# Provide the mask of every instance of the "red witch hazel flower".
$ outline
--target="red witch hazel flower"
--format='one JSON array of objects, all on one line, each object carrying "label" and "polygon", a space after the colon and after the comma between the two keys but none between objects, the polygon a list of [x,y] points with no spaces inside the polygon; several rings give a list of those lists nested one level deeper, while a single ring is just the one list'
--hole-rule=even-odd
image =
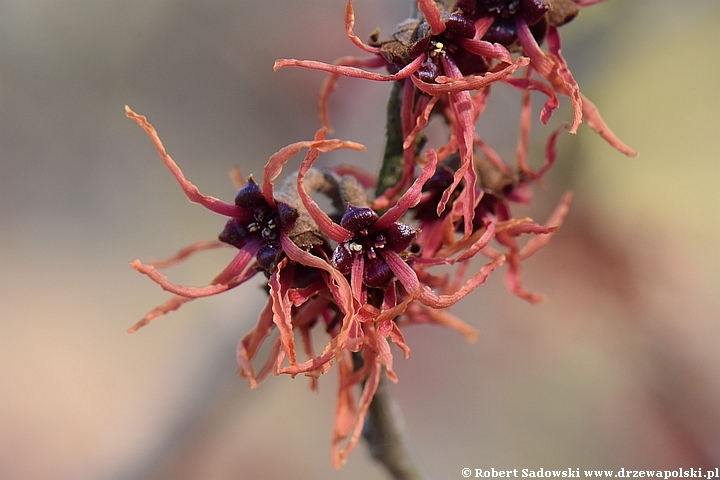
[{"label": "red witch hazel flower", "polygon": [[[194,185],[186,179],[177,165],[167,153],[155,130],[145,117],[137,114],[126,106],[127,116],[137,122],[151,138],[165,164],[174,176],[190,201],[197,203],[216,213],[230,217],[219,238],[220,242],[201,242],[183,250],[171,260],[146,264],[136,260],[131,263],[133,268],[147,275],[164,289],[175,294],[173,298],[150,312],[129,331],[134,332],[154,319],[178,308],[191,299],[214,295],[235,287],[254,276],[260,269],[269,275],[279,271],[278,262],[282,252],[281,245],[291,236],[297,236],[294,228],[302,225],[299,212],[287,203],[275,200],[272,181],[281,171],[277,167],[303,148],[327,151],[343,148],[363,149],[359,144],[337,140],[320,140],[309,142],[299,142],[286,147],[272,156],[267,166],[263,193],[251,177],[247,183],[238,193],[233,205],[212,197],[202,195]],[[170,265],[199,251],[220,246],[221,242],[237,247],[239,252],[229,265],[205,287],[185,287],[172,284],[157,268]],[[307,242],[308,235],[305,231],[306,248],[318,248],[322,241]]]}]

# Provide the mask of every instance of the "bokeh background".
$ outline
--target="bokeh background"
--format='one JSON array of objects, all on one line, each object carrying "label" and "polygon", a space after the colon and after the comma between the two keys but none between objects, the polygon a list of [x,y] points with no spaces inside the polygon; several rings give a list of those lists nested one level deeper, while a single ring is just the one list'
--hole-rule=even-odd
[{"label": "bokeh background", "polygon": [[[322,73],[289,69],[273,73],[273,60],[283,57],[326,60],[360,52],[344,37],[342,0],[256,1],[118,0],[0,0],[0,479],[363,479],[384,477],[361,443],[340,471],[330,469],[330,437],[336,386],[334,371],[321,379],[319,393],[310,392],[305,378],[271,377],[253,392],[236,376],[235,342],[253,325],[264,300],[256,281],[218,297],[196,301],[131,336],[124,330],[167,297],[157,286],[128,267],[129,260],[163,257],[194,241],[215,238],[224,220],[187,201],[142,131],[123,115],[125,103],[149,118],[188,177],[205,193],[230,200],[236,191],[227,174],[234,165],[258,176],[267,157],[287,143],[311,138],[318,125],[314,108]],[[576,192],[570,215],[549,246],[525,264],[526,287],[549,298],[535,307],[509,294],[498,274],[453,310],[484,333],[477,344],[468,344],[454,332],[432,327],[414,327],[405,332],[412,356],[395,361],[400,382],[392,388],[403,416],[409,450],[428,479],[460,478],[461,468],[630,469],[710,468],[720,466],[720,224],[719,91],[720,4],[714,0],[613,0],[587,9],[562,31],[566,58],[584,93],[594,101],[617,134],[641,153],[638,159],[623,158],[586,127],[559,140],[560,159],[528,213],[542,222],[566,189]],[[324,162],[357,162],[374,171],[383,147],[383,112],[390,85],[344,79],[332,101],[335,135],[367,144],[367,153],[327,155]],[[518,117],[518,95],[499,85],[480,128],[501,154],[512,157]],[[356,1],[357,33],[364,38],[376,27],[386,34],[409,13],[409,1]],[[203,285],[226,264],[231,250],[205,253],[168,272],[177,283]],[[541,153],[545,127],[535,129],[534,150]],[[554,116],[555,125],[569,117],[567,105]]]}]

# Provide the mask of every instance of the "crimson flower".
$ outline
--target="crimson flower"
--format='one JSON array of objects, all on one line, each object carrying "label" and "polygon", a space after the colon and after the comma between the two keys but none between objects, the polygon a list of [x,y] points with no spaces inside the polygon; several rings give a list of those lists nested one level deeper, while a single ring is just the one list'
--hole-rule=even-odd
[{"label": "crimson flower", "polygon": [[[410,19],[400,24],[393,33],[393,39],[381,42],[374,38],[366,45],[353,34],[354,18],[352,0],[348,0],[345,15],[346,32],[349,38],[364,51],[376,55],[368,58],[343,57],[333,65],[315,61],[289,60],[277,60],[274,68],[293,66],[325,71],[331,74],[323,87],[320,98],[321,121],[328,126],[326,109],[328,96],[335,86],[336,79],[339,75],[381,81],[403,81],[402,126],[404,139],[404,167],[401,181],[375,200],[374,206],[385,208],[393,203],[397,197],[411,182],[416,160],[413,142],[418,133],[424,128],[435,105],[442,101],[453,129],[450,150],[459,150],[462,162],[438,205],[438,210],[443,211],[450,196],[462,181],[472,186],[476,179],[472,167],[472,146],[476,116],[469,90],[479,90],[514,73],[517,69],[527,64],[527,59],[521,57],[514,61],[505,47],[481,40],[472,22],[459,11],[451,13],[441,9],[433,0],[419,0],[418,5],[424,16],[423,20]],[[475,202],[473,189],[465,189],[465,232],[469,236],[472,220],[472,207]],[[371,72],[362,68],[387,68],[391,73],[387,75]],[[416,90],[423,94],[415,95]]]},{"label": "crimson flower", "polygon": [[[282,260],[289,244],[301,251],[290,239],[298,236],[293,228],[301,215],[295,208],[286,203],[275,199],[273,181],[279,174],[284,163],[303,148],[309,148],[315,151],[329,151],[341,148],[363,149],[361,145],[352,142],[319,139],[314,141],[294,143],[282,149],[272,156],[266,166],[262,190],[251,177],[246,184],[238,193],[234,205],[200,193],[196,186],[186,179],[179,167],[167,153],[156,131],[146,118],[126,107],[127,116],[137,122],[150,137],[164,163],[176,179],[189,200],[229,219],[220,237],[220,242],[201,242],[184,249],[170,260],[146,264],[136,260],[131,263],[132,268],[148,276],[165,290],[175,294],[170,300],[152,310],[128,331],[132,333],[158,317],[175,310],[192,299],[214,295],[233,288],[251,278],[259,271],[263,271],[270,277],[271,297],[275,295],[281,268],[289,263]],[[224,244],[233,245],[240,250],[230,264],[205,287],[189,287],[173,284],[158,269],[175,263],[197,252]],[[319,249],[319,242],[304,242],[303,247],[310,251]],[[294,350],[289,350],[289,355],[294,362],[295,355]]]},{"label": "crimson flower", "polygon": [[277,265],[282,249],[280,241],[280,235],[285,235],[294,224],[299,214],[295,209],[282,202],[277,202],[274,208],[269,204],[258,185],[251,176],[247,181],[246,185],[240,189],[235,198],[235,204],[238,208],[237,213],[232,216],[219,236],[219,240],[241,250],[256,251],[255,258],[259,268],[269,273],[273,271]]},{"label": "crimson flower", "polygon": [[412,226],[399,222],[395,222],[384,228],[376,228],[379,217],[376,212],[368,207],[357,207],[349,204],[347,211],[341,219],[340,225],[351,233],[351,237],[339,243],[333,252],[332,263],[340,272],[347,275],[354,269],[362,272],[362,283],[368,288],[380,288],[386,286],[391,279],[395,276],[384,258],[385,252],[390,251],[400,254],[409,248],[417,232]]},{"label": "crimson flower", "polygon": [[[473,186],[477,180],[472,168],[473,141],[476,137],[474,125],[480,113],[489,85],[500,80],[524,91],[522,109],[530,111],[529,91],[539,90],[548,97],[540,116],[543,123],[547,123],[553,111],[559,106],[558,95],[569,96],[575,111],[569,133],[575,133],[583,118],[595,131],[621,152],[633,156],[637,153],[621,142],[607,126],[592,103],[582,95],[560,51],[560,40],[557,27],[572,19],[580,6],[598,2],[596,0],[460,0],[454,4],[451,12],[434,0],[416,0],[423,19],[409,19],[398,25],[389,40],[379,41],[375,33],[366,45],[353,33],[354,19],[352,0],[347,1],[345,16],[346,33],[352,42],[366,52],[375,56],[366,58],[344,57],[331,64],[316,61],[283,59],[275,62],[275,69],[292,65],[331,73],[320,92],[320,117],[324,125],[329,126],[327,111],[328,96],[334,89],[338,75],[381,81],[401,81],[404,85],[401,116],[404,141],[404,167],[401,181],[374,201],[374,206],[385,209],[410,184],[417,159],[414,141],[427,124],[431,112],[438,111],[445,117],[451,130],[451,138],[447,145],[439,150],[442,157],[457,150],[460,154],[460,165],[438,203],[438,215],[444,210],[450,198],[462,182]],[[470,235],[475,202],[474,189],[464,188],[462,202],[465,237]],[[364,69],[386,67],[390,73],[386,75]],[[528,69],[523,77],[510,76],[525,65]],[[508,48],[523,54],[514,61]],[[541,50],[540,43],[547,38],[548,52]],[[525,130],[529,129],[530,116],[523,113],[523,118],[527,118]],[[478,90],[482,95],[471,96],[471,90]],[[542,81],[531,76],[536,71]]]},{"label": "crimson flower", "polygon": [[[308,239],[307,225],[301,212],[289,205],[293,198],[292,193],[276,193],[290,202],[276,201],[273,183],[290,157],[304,148],[309,148],[308,156],[317,156],[320,152],[343,148],[363,149],[360,144],[325,139],[321,131],[312,142],[299,142],[285,147],[271,157],[265,168],[262,189],[252,178],[239,190],[234,205],[203,195],[186,179],[177,165],[167,153],[154,128],[145,118],[126,107],[127,116],[137,122],[151,138],[163,161],[179,183],[189,200],[230,218],[220,236],[220,242],[200,242],[184,249],[168,261],[145,264],[136,259],[131,266],[150,277],[164,289],[175,294],[170,300],[155,308],[129,330],[131,334],[151,321],[176,309],[192,299],[217,294],[237,286],[261,271],[266,272],[269,297],[256,325],[238,344],[237,358],[241,375],[247,377],[252,389],[270,372],[291,374],[304,373],[312,377],[312,387],[317,388],[317,377],[328,370],[333,359],[346,357],[344,348],[355,311],[349,285],[343,276],[323,258],[323,243]],[[157,268],[169,266],[199,251],[229,244],[240,250],[228,266],[205,287],[195,288],[172,284]],[[365,386],[368,390],[363,410],[349,409],[347,392],[342,393],[333,445],[335,466],[341,466],[339,442],[348,436],[347,423],[361,425],[375,387],[371,378]],[[311,341],[310,330],[321,318],[333,338],[320,356],[315,356]],[[262,344],[276,327],[279,334],[272,346],[269,358],[257,373],[252,362]],[[295,344],[295,332],[300,333],[309,361],[298,365]],[[352,369],[352,364],[346,361],[340,368],[341,373]],[[391,335],[407,350],[397,330]],[[377,381],[381,370],[378,365],[371,377]],[[369,366],[375,364],[371,361],[364,371],[369,375]],[[290,365],[282,366],[287,357]]]}]

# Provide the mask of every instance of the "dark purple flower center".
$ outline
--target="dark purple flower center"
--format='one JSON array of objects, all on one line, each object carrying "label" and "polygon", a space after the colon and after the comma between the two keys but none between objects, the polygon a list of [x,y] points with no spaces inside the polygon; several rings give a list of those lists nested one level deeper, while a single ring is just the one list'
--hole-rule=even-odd
[{"label": "dark purple flower center", "polygon": [[269,205],[257,183],[250,177],[246,185],[238,191],[234,202],[240,209],[239,214],[228,221],[219,236],[220,241],[234,246],[240,249],[252,242],[260,242],[261,245],[256,255],[257,264],[264,270],[271,271],[275,266],[282,251],[279,236],[282,229],[291,227],[298,215],[297,211],[285,204],[277,202],[277,211]]},{"label": "dark purple flower center", "polygon": [[378,216],[372,209],[365,207],[357,207],[350,205],[341,222],[342,226],[353,233],[351,238],[338,244],[332,256],[332,263],[340,272],[346,275],[350,273],[354,262],[362,256],[364,265],[363,282],[369,288],[382,288],[393,278],[394,274],[383,258],[383,252],[389,249],[398,253],[405,251],[411,244],[417,233],[414,228],[406,224],[396,222],[383,229],[373,230],[373,225],[377,222]]},{"label": "dark purple flower center", "polygon": [[417,23],[411,35],[404,34],[402,38],[396,36],[396,41],[391,41],[384,45],[383,54],[396,70],[403,67],[423,53],[427,55],[426,59],[417,71],[418,77],[424,81],[430,83],[435,82],[437,75],[447,75],[442,65],[441,55],[449,55],[463,75],[468,75],[487,72],[488,65],[484,58],[463,49],[458,43],[457,39],[471,39],[475,37],[476,31],[474,23],[460,11],[449,14],[445,19],[445,31],[438,35],[432,35],[428,24],[423,21]]},{"label": "dark purple flower center", "polygon": [[484,58],[464,49],[457,43],[456,39],[471,39],[475,36],[476,30],[473,22],[461,13],[456,12],[449,15],[445,22],[446,30],[439,35],[431,36],[426,51],[427,57],[418,71],[418,75],[424,82],[433,83],[438,75],[453,76],[445,72],[441,60],[442,55],[449,55],[455,64],[463,75],[485,73],[488,68],[488,64]]},{"label": "dark purple flower center", "polygon": [[[483,37],[483,40],[495,43],[499,43],[507,47],[513,44],[517,39],[516,19],[518,15],[530,26],[537,24],[543,17],[548,10],[548,6],[541,0],[476,0],[473,11],[473,18],[477,19],[490,16],[495,19],[493,24]],[[544,32],[538,32],[540,36],[544,36]]]}]

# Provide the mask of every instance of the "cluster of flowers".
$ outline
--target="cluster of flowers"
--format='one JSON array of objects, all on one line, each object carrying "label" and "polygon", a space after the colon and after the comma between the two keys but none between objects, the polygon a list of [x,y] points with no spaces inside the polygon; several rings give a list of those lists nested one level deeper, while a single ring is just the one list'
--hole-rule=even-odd
[{"label": "cluster of flowers", "polygon": [[[558,96],[570,97],[574,114],[569,130],[574,134],[583,119],[615,148],[628,155],[635,154],[611,133],[592,104],[581,94],[561,54],[557,27],[573,18],[591,0],[417,0],[419,16],[400,23],[388,40],[381,40],[376,32],[366,44],[353,33],[354,15],[351,0],[347,0],[345,28],[349,39],[371,57],[344,57],[333,64],[311,61],[279,60],[274,67],[298,66],[330,73],[320,92],[321,128],[313,140],[291,144],[271,156],[265,167],[261,185],[252,178],[238,179],[239,190],[232,204],[201,194],[168,155],[153,126],[126,106],[126,113],[144,129],[189,200],[229,218],[217,241],[196,243],[166,261],[145,264],[136,259],[131,265],[175,296],[149,313],[129,331],[134,331],[192,299],[222,293],[262,272],[269,296],[255,328],[239,342],[237,353],[240,372],[254,388],[268,373],[310,376],[314,389],[318,378],[334,364],[341,375],[332,444],[334,466],[342,465],[361,434],[364,419],[383,371],[395,382],[390,342],[409,355],[401,329],[408,324],[431,323],[452,327],[472,341],[478,335],[474,329],[445,311],[478,286],[498,267],[507,262],[506,282],[512,292],[534,303],[540,298],[522,288],[519,263],[545,244],[565,216],[571,198],[566,195],[545,225],[511,215],[510,202],[529,202],[532,183],[541,178],[555,160],[555,142],[562,128],[549,134],[543,167],[533,171],[526,161],[531,115],[530,91],[538,91],[548,97],[539,116],[545,124],[559,104]],[[320,153],[341,149],[363,150],[362,144],[325,137],[329,128],[327,102],[339,76],[397,82],[402,143],[398,180],[369,198],[379,179],[348,165],[322,170],[312,167]],[[520,139],[515,166],[510,166],[476,133],[475,126],[495,81],[507,84],[521,91]],[[174,285],[158,270],[197,252],[223,245],[238,248],[237,256],[204,288]],[[440,116],[449,127],[448,142],[435,149],[422,149],[422,135],[432,113]],[[308,149],[299,169],[278,188],[273,184],[290,158],[304,149]],[[311,330],[316,324],[331,337],[319,355],[311,344]],[[253,362],[263,342],[276,331],[268,359],[256,370]],[[468,263],[479,252],[490,260],[465,281]],[[455,275],[430,273],[432,266],[458,265]],[[327,196],[331,208],[324,212],[312,196]],[[295,343],[299,337],[308,360],[299,361]],[[516,239],[526,233],[531,237],[521,248]],[[363,387],[358,400],[353,392],[357,384]],[[370,69],[385,68],[389,73],[373,73]]]}]

